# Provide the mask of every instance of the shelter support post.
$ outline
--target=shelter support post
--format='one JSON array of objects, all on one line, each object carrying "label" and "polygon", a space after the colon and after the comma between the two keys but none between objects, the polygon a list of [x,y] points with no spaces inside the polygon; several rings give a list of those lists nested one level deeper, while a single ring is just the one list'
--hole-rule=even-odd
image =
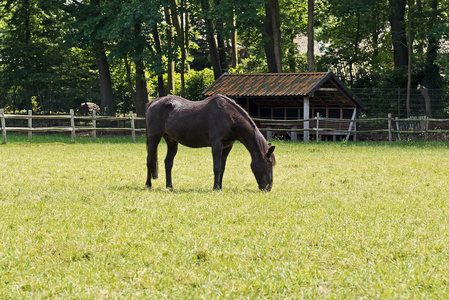
[{"label": "shelter support post", "polygon": [[388,113],[388,128],[389,142],[392,142],[392,118],[391,113]]},{"label": "shelter support post", "polygon": [[70,109],[70,119],[71,133],[71,137],[72,143],[74,143],[76,142],[75,137],[76,139],[75,125],[75,121],[74,110],[72,109]]},{"label": "shelter support post", "polygon": [[131,126],[132,132],[132,142],[135,143],[136,143],[136,139],[135,124],[135,119],[134,115],[132,111],[130,111]]},{"label": "shelter support post", "polygon": [[28,116],[29,114],[30,118],[28,118],[28,129],[29,127],[28,136],[28,142],[31,142],[32,140],[32,110],[28,110]]},{"label": "shelter support post", "polygon": [[[353,127],[355,127],[355,126],[354,122],[350,122],[347,135],[346,137],[346,141],[348,141]],[[355,120],[357,115],[357,108],[354,108],[351,120]],[[356,136],[354,133],[354,137],[353,140],[356,141]]]},{"label": "shelter support post", "polygon": [[3,141],[2,143],[5,144],[7,143],[6,130],[6,126],[4,110],[2,109],[0,109],[1,125]]},{"label": "shelter support post", "polygon": [[96,111],[94,108],[92,111],[92,128],[93,126],[92,135],[92,141],[96,141],[96,126],[97,128],[96,123]]},{"label": "shelter support post", "polygon": [[[303,118],[304,120],[308,120],[310,117],[310,102],[309,97],[305,97],[304,100],[303,114]],[[304,127],[303,127],[305,131],[304,132],[304,141],[309,141],[309,130],[308,132],[309,126],[309,121],[304,121]]]}]

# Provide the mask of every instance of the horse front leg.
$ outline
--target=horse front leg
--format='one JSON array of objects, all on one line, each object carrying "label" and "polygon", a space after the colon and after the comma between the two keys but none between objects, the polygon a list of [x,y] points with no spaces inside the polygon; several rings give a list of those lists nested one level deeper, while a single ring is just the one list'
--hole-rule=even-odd
[{"label": "horse front leg", "polygon": [[214,178],[214,185],[213,189],[216,190],[221,190],[222,188],[221,182],[222,174],[222,159],[223,147],[220,141],[212,145],[213,164]]},{"label": "horse front leg", "polygon": [[222,186],[223,177],[226,165],[227,159],[228,156],[232,148],[232,144],[230,147],[224,148],[223,148],[222,152],[221,165],[221,169],[219,183],[220,189]]},{"label": "horse front leg", "polygon": [[176,156],[178,149],[178,143],[174,141],[167,138],[166,137],[167,149],[167,153],[164,163],[165,161],[166,179],[166,188],[170,190],[173,190],[172,179],[172,172],[174,157]]},{"label": "horse front leg", "polygon": [[146,186],[150,189],[152,185],[151,182],[151,178],[156,179],[158,176],[158,163],[157,148],[161,138],[160,136],[150,136],[152,137],[147,137],[147,177]]}]

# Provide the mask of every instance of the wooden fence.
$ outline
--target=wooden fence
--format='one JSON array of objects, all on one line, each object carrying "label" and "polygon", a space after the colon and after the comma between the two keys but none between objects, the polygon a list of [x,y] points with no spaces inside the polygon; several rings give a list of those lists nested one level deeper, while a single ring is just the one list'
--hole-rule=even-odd
[{"label": "wooden fence", "polygon": [[[7,132],[28,132],[28,141],[31,141],[33,132],[70,132],[72,142],[76,143],[76,132],[83,131],[90,131],[92,136],[92,140],[95,141],[97,137],[97,132],[131,132],[132,142],[136,142],[136,132],[145,132],[145,128],[136,128],[136,121],[143,121],[146,119],[142,117],[136,117],[131,111],[128,116],[120,117],[98,116],[94,110],[90,116],[76,116],[72,108],[69,115],[33,115],[31,110],[28,111],[28,115],[10,114],[4,114],[4,110],[0,109],[1,128],[3,143],[7,144]],[[66,120],[70,121],[70,126],[33,127],[33,119],[48,120]],[[118,123],[118,121],[129,121],[130,125],[129,127],[98,127],[96,123],[100,121],[114,121],[114,123]],[[6,127],[6,119],[23,119],[28,120],[28,127]],[[77,121],[84,121],[84,126],[76,125]],[[86,126],[89,121],[90,126]]]},{"label": "wooden fence", "polygon": [[[320,140],[324,136],[333,136],[334,140],[338,136],[344,137],[347,141],[351,135],[354,136],[353,140],[357,141],[357,135],[366,134],[382,134],[386,136],[389,142],[396,140],[407,140],[412,138],[421,137],[427,140],[430,135],[449,135],[449,130],[442,128],[448,127],[449,119],[433,119],[425,117],[416,117],[403,119],[393,118],[389,113],[387,118],[346,119],[324,118],[318,114],[315,118],[310,119],[292,120],[280,120],[252,119],[258,123],[260,130],[267,133],[267,139],[269,139],[276,133],[287,134],[292,140],[296,140],[298,134],[303,135],[305,141],[314,136],[315,140]],[[373,126],[367,126],[366,130],[361,127],[365,123],[377,124]],[[339,123],[345,123],[345,126],[328,125]],[[309,128],[303,128],[306,122],[310,124]],[[348,128],[343,130],[342,127]],[[306,131],[309,134],[305,135]]]},{"label": "wooden fence", "polygon": [[[271,139],[275,133],[289,135],[291,139],[296,140],[299,135],[303,135],[303,139],[306,140],[312,137],[318,140],[325,136],[339,136],[348,140],[351,135],[354,136],[353,141],[357,140],[356,135],[363,134],[383,134],[387,136],[389,141],[405,139],[419,135],[426,139],[432,134],[449,134],[449,130],[441,129],[444,126],[438,126],[438,123],[449,123],[449,119],[430,119],[426,117],[403,119],[392,118],[390,113],[387,118],[355,119],[333,119],[320,117],[319,114],[314,118],[310,119],[290,120],[253,119],[259,126],[260,131],[267,133],[267,139]],[[76,140],[76,132],[85,131],[90,131],[92,136],[92,140],[95,141],[99,131],[106,132],[131,132],[132,142],[136,142],[136,133],[141,132],[145,132],[145,128],[136,128],[136,121],[145,121],[144,117],[137,117],[130,111],[129,116],[117,117],[97,116],[94,110],[92,115],[86,116],[76,116],[71,109],[69,115],[34,115],[29,110],[28,115],[10,114],[4,114],[4,110],[0,108],[0,120],[3,144],[7,144],[7,132],[28,132],[28,141],[32,141],[32,134],[35,132],[71,132],[71,140],[74,144]],[[51,126],[33,127],[33,119],[48,120],[65,120],[70,122],[70,126]],[[129,122],[129,127],[98,127],[96,123],[100,121],[113,121],[112,124],[118,124],[117,120]],[[6,121],[11,119],[28,120],[28,126],[21,127],[7,126]],[[373,123],[380,124],[380,126],[365,129],[361,128],[363,123]],[[346,126],[336,126],[330,124],[337,124],[345,122]],[[78,125],[79,121],[84,121],[84,126]],[[310,125],[310,128],[304,128],[305,123]],[[439,128],[432,130],[430,125],[431,123],[433,128]],[[346,130],[338,129],[340,128],[347,128]]]}]

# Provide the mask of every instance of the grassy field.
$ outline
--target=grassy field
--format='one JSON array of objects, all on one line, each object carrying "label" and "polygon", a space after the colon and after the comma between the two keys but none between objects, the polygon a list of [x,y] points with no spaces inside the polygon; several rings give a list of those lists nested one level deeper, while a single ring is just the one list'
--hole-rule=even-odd
[{"label": "grassy field", "polygon": [[77,144],[70,144],[68,136],[33,136],[33,143],[26,143],[26,136],[10,136],[7,145],[0,145],[0,298],[50,298],[215,299],[266,298],[283,299],[318,298],[437,299],[449,297],[449,159],[448,144],[407,144],[299,143],[275,142],[277,165],[274,172],[274,187],[271,193],[260,192],[249,167],[249,153],[238,143],[229,156],[222,192],[213,191],[211,150],[180,147],[173,172],[175,192],[166,192],[163,164],[165,145],[160,146],[160,178],[154,182],[154,188],[151,192],[144,187],[146,173],[144,140],[140,138],[136,144],[129,143],[130,138],[99,138],[95,144],[88,138],[77,138]]}]

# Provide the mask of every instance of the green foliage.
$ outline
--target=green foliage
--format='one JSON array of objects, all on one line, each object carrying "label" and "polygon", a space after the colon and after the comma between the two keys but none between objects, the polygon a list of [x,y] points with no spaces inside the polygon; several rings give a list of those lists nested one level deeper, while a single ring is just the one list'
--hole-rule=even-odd
[{"label": "green foliage", "polygon": [[[180,71],[180,41],[175,30],[170,44],[168,40],[170,26],[165,18],[170,3],[165,1],[105,0],[90,1],[24,0],[0,1],[0,106],[15,106],[19,109],[32,108],[31,100],[35,99],[41,109],[64,110],[72,108],[85,98],[99,103],[98,53],[107,53],[114,92],[113,99],[118,110],[131,109],[131,94],[127,76],[123,63],[124,56],[128,57],[131,68],[131,88],[136,83],[134,62],[142,60],[149,78],[149,92],[152,97],[156,89],[151,77],[167,73],[168,58],[175,60],[177,73]],[[320,0],[315,2],[315,37],[326,52],[316,58],[316,68],[320,71],[332,71],[352,87],[406,87],[406,71],[393,66],[392,40],[389,20],[391,11],[388,1],[370,0]],[[448,21],[449,1],[433,1],[410,2],[407,7],[410,11],[414,44],[412,60],[412,86],[423,84],[430,88],[448,87],[448,54],[440,49],[438,41],[448,39]],[[213,19],[216,34],[225,40],[226,54],[230,53],[229,44],[235,15],[238,36],[240,64],[231,72],[266,72],[267,68],[262,36],[265,13],[265,1],[259,0],[245,1],[210,1],[211,9],[207,15]],[[305,34],[307,22],[307,0],[282,0],[280,4],[283,62],[283,72],[307,72],[307,62],[304,53],[298,53],[298,48],[294,40],[298,34]],[[190,66],[198,72],[211,66],[205,34],[205,23],[200,1],[184,2],[182,10],[190,15],[182,21],[188,21],[189,32]],[[206,72],[192,75],[192,83],[187,83],[187,96],[199,100],[201,87],[208,82]],[[155,31],[159,36],[162,49],[156,49]],[[228,55],[224,68],[228,68],[230,64]],[[181,89],[177,78],[177,91]],[[442,79],[439,72],[447,76]]]},{"label": "green foliage", "polygon": [[[210,149],[179,148],[174,167],[175,192],[165,191],[163,171],[150,192],[144,186],[146,172],[144,138],[133,144],[121,139],[98,138],[99,143],[91,143],[89,137],[77,139],[77,144],[70,144],[68,136],[36,136],[41,142],[28,144],[23,134],[0,148],[3,169],[15,172],[3,172],[0,202],[2,213],[0,224],[2,250],[0,254],[1,277],[0,294],[5,298],[162,298],[190,299],[305,298],[309,299],[402,298],[445,298],[448,293],[447,276],[449,269],[447,217],[449,212],[447,169],[449,164],[447,144],[404,144],[276,143],[277,165],[274,172],[274,190],[270,193],[259,192],[249,166],[250,156],[242,144],[236,144],[230,155],[224,179],[224,191],[212,191],[212,161]],[[162,142],[159,152],[162,158],[167,148]]]},{"label": "green foliage", "polygon": [[234,69],[231,69],[230,72],[239,73],[266,73],[268,70],[267,64],[265,60],[260,56],[249,56],[249,57],[242,59],[240,64]]},{"label": "green foliage", "polygon": [[196,101],[204,99],[202,92],[214,82],[214,75],[212,69],[205,69],[201,71],[192,70],[186,74],[186,98],[190,100]]},{"label": "green foliage", "polygon": [[[207,68],[201,71],[191,70],[185,74],[185,79],[186,93],[185,98],[194,101],[198,101],[204,99],[202,92],[209,86],[214,82],[214,78],[213,71]],[[150,98],[156,98],[160,96],[157,93],[157,76],[150,76],[149,82]],[[180,74],[176,72],[175,77],[175,87],[176,89],[174,94],[181,95],[181,81]],[[164,82],[167,82],[167,75],[164,75]],[[168,88],[166,85],[166,89]]]}]

